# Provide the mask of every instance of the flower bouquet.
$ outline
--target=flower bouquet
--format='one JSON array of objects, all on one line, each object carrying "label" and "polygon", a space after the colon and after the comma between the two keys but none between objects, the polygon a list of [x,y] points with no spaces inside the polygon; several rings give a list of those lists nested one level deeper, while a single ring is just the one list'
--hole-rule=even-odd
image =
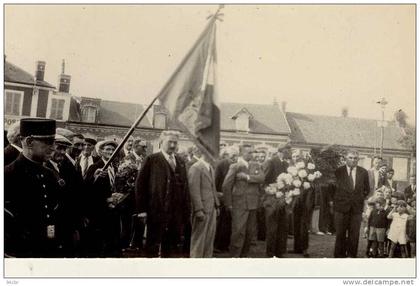
[{"label": "flower bouquet", "polygon": [[322,176],[321,172],[317,171],[315,166],[312,162],[306,163],[302,161],[293,166],[288,167],[287,173],[281,173],[277,178],[277,182],[269,185],[265,189],[266,194],[274,196],[278,199],[284,204],[289,205],[293,204],[295,198],[299,197],[303,191],[308,190],[312,188],[314,182]]},{"label": "flower bouquet", "polygon": [[122,204],[130,194],[134,192],[135,186],[135,182],[137,175],[138,171],[137,169],[137,165],[129,160],[124,160],[119,166],[115,178],[115,182],[112,195],[107,200],[109,208],[114,208]]}]

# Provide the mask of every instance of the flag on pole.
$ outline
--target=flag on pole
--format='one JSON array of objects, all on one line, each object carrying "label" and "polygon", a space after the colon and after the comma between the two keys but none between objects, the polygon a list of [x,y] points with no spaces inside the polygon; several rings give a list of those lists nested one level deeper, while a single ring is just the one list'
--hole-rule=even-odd
[{"label": "flag on pole", "polygon": [[220,112],[216,95],[216,83],[215,79],[216,65],[216,25],[217,15],[214,15],[197,41],[176,70],[161,92],[158,97],[161,103],[168,111],[170,121],[175,123],[181,130],[192,139],[200,149],[212,157],[216,159],[219,153],[220,129]]}]

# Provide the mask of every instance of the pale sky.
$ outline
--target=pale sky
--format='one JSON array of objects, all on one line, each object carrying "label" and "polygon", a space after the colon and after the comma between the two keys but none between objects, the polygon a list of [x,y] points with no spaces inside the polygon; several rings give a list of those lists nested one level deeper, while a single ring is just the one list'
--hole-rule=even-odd
[{"label": "pale sky", "polygon": [[[415,109],[415,5],[228,5],[223,9],[224,21],[219,23],[217,37],[218,49],[219,99],[224,102],[271,103],[275,97],[279,103],[286,100],[288,111],[317,114],[340,115],[342,107],[349,107],[349,116],[380,119],[380,108],[376,101],[384,95],[389,102],[386,111],[386,118],[391,120],[394,110],[403,109],[409,116],[409,121],[414,123]],[[54,5],[5,5],[5,52],[8,60],[33,74],[36,60],[47,61],[45,80],[57,86],[62,59],[66,59],[66,73],[72,76],[71,93],[75,95],[146,104],[156,96],[206,24],[206,17],[217,9],[217,5],[174,6],[168,5],[110,5],[106,6]]]}]

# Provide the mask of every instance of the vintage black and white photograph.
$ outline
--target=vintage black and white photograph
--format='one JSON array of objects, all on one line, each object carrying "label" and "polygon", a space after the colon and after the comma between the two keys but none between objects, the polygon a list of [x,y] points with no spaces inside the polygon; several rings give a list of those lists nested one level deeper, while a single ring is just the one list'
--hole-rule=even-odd
[{"label": "vintage black and white photograph", "polygon": [[416,4],[317,4],[207,4],[161,5],[143,4],[4,4],[4,259],[6,273],[17,275],[13,268],[14,263],[28,259],[78,262],[111,259],[125,263],[129,261],[182,261],[206,258],[210,261],[261,261],[275,264],[324,261],[360,261],[369,267],[398,261],[405,266],[389,272],[415,275],[416,233]]}]

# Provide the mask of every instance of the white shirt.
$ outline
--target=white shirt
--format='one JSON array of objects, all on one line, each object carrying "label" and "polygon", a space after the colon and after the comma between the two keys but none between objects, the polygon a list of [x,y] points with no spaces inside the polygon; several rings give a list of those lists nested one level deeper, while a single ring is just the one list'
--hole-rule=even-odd
[{"label": "white shirt", "polygon": [[[351,175],[353,180],[353,188],[355,187],[356,179],[356,167],[353,167],[353,171],[352,169]],[[350,177],[350,168],[351,167],[347,166],[347,173]]]},{"label": "white shirt", "polygon": [[132,153],[136,159],[137,160],[139,160],[143,157],[140,157],[135,151],[133,152]]},{"label": "white shirt", "polygon": [[72,158],[71,157],[68,153],[65,153],[66,156],[70,161],[73,165],[74,167],[76,164],[76,163],[74,159]]},{"label": "white shirt", "polygon": [[379,170],[373,169],[374,175],[375,185],[375,189],[379,188],[378,187],[379,179]]},{"label": "white shirt", "polygon": [[12,143],[10,145],[20,152],[24,151],[23,150],[22,148]]},{"label": "white shirt", "polygon": [[59,174],[60,172],[58,166],[58,164],[51,160],[49,160],[49,161],[54,168]]},{"label": "white shirt", "polygon": [[82,172],[83,177],[84,176],[84,172],[87,171],[88,168],[92,165],[93,165],[93,158],[90,154],[90,156],[87,156],[88,160],[88,162],[85,170],[83,165],[85,158],[87,157],[82,154],[80,157],[80,161],[79,164],[81,168]]},{"label": "white shirt", "polygon": [[174,155],[172,155],[174,154],[170,155],[164,151],[162,149],[161,151],[162,153],[169,164],[174,163],[174,164],[176,168],[176,160]]}]

